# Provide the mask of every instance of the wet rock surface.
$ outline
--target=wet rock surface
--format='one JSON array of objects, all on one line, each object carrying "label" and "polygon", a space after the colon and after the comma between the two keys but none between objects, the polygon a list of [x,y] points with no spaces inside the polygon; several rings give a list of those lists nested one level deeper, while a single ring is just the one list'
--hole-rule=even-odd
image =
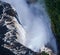
[{"label": "wet rock surface", "polygon": [[[36,55],[36,53],[24,46],[22,44],[17,41],[17,33],[18,35],[17,29],[15,23],[16,23],[15,19],[18,20],[16,11],[12,8],[10,4],[0,1],[0,55]],[[18,24],[20,24],[19,22]]]}]

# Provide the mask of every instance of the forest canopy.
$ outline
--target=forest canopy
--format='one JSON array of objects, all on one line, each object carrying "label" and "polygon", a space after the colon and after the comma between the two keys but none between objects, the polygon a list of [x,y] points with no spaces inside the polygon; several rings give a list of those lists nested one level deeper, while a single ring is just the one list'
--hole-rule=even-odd
[{"label": "forest canopy", "polygon": [[[54,32],[58,45],[58,48],[60,49],[59,45],[60,47],[60,0],[45,0],[48,12],[52,22],[51,21],[52,25],[52,28]],[[59,50],[59,51],[60,51],[60,50]]]}]

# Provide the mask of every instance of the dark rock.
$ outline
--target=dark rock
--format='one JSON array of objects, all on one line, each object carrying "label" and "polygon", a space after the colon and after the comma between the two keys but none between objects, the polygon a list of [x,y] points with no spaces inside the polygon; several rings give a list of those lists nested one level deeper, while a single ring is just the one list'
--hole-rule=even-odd
[{"label": "dark rock", "polygon": [[0,46],[0,55],[16,55],[14,53],[9,50],[5,48]]},{"label": "dark rock", "polygon": [[[0,11],[1,11],[0,14],[0,19],[1,17],[0,22],[0,55],[36,55],[36,53],[31,50],[23,45],[17,41],[16,42],[17,38],[17,35],[15,34],[18,34],[17,29],[15,23],[20,21],[18,21],[18,17],[16,11],[14,11],[14,10],[11,6],[10,4],[0,1],[0,5],[1,3],[0,8],[1,8]],[[16,18],[17,21],[15,21]],[[22,25],[19,23],[18,23],[18,24]],[[4,13],[3,11],[4,9]],[[11,26],[11,27],[10,28],[10,26]]]},{"label": "dark rock", "polygon": [[3,12],[3,7],[4,6],[0,5],[0,16]]}]

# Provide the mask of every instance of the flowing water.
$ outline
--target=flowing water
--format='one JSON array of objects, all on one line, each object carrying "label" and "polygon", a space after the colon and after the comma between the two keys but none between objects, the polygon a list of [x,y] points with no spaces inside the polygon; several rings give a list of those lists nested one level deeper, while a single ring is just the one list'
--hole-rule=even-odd
[{"label": "flowing water", "polygon": [[[42,47],[43,46],[47,46],[52,48],[54,52],[58,53],[57,52],[57,50],[56,41],[52,32],[51,27],[51,23],[48,15],[45,8],[45,4],[43,0],[39,0],[39,2],[37,1],[38,2],[33,2],[29,3],[29,1],[27,4],[26,0],[2,0],[4,1],[11,4],[16,10],[18,14],[19,20],[20,21],[22,25],[25,30],[26,34],[24,39],[23,37],[24,40],[22,41],[18,41],[27,47],[31,49],[36,52],[40,52],[39,51]],[[20,36],[20,38],[21,38],[21,37]],[[20,39],[19,38],[19,40],[20,40]],[[24,42],[24,43],[23,44],[23,42]]]}]

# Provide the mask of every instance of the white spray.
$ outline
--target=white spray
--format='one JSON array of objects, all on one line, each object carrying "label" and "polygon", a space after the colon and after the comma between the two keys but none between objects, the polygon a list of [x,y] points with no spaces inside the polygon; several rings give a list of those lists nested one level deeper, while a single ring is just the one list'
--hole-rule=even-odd
[{"label": "white spray", "polygon": [[46,9],[45,11],[45,6],[44,2],[41,2],[43,0],[40,0],[40,2],[41,3],[35,2],[37,3],[33,3],[29,5],[26,3],[26,0],[2,0],[4,1],[11,4],[13,6],[14,6],[17,12],[19,17],[19,21],[21,22],[23,27],[26,31],[26,33],[27,33],[23,44],[21,41],[22,44],[36,52],[40,51],[38,50],[42,48],[42,46],[43,46],[47,45],[48,47],[48,44],[53,48],[54,52],[58,53],[57,52],[57,50],[56,41],[53,34],[51,30],[51,26],[50,22],[49,17],[47,14]]}]

